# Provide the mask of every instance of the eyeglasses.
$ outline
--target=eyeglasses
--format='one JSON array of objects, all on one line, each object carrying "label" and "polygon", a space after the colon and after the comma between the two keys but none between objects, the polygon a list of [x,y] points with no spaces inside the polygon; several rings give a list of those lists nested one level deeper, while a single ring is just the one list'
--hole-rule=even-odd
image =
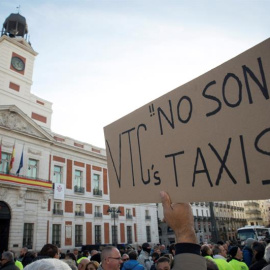
[{"label": "eyeglasses", "polygon": [[129,259],[127,257],[126,259],[122,259],[122,261],[128,261]]},{"label": "eyeglasses", "polygon": [[120,257],[114,258],[116,257],[107,257],[113,259],[120,261],[123,259]]}]

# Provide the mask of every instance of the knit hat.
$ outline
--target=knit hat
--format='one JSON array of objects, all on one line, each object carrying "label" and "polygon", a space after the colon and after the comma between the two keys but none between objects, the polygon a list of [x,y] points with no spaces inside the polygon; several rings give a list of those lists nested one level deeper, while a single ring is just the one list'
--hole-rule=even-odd
[{"label": "knit hat", "polygon": [[230,254],[233,259],[236,255],[238,250],[238,246],[232,246],[229,251],[229,256]]},{"label": "knit hat", "polygon": [[252,245],[255,241],[256,240],[252,238],[248,238],[246,241],[246,244],[245,245],[250,248],[252,247]]}]

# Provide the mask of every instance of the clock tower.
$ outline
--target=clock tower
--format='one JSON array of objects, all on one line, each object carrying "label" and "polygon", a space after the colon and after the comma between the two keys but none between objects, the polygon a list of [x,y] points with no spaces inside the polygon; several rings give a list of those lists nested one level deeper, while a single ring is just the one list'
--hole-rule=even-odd
[{"label": "clock tower", "polygon": [[17,14],[11,13],[6,19],[3,24],[0,40],[0,106],[7,105],[15,105],[46,130],[50,131],[51,125],[52,103],[36,96],[31,93],[32,80],[35,58],[38,54],[27,40],[28,36],[28,28],[25,17],[24,17],[18,13]]}]

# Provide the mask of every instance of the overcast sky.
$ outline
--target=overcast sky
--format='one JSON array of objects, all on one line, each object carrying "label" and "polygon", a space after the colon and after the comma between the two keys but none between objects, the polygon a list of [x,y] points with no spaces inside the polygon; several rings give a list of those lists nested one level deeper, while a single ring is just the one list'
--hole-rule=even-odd
[{"label": "overcast sky", "polygon": [[183,84],[197,77],[268,38],[270,30],[270,1],[256,0],[250,1],[238,0],[215,1],[147,0],[69,0],[0,0],[0,21],[1,25],[10,13],[17,13],[16,7],[20,6],[20,14],[26,18],[32,47],[40,54],[36,57],[34,69],[32,93],[53,103],[52,131],[99,147],[105,147],[103,127],[113,122],[138,108]]}]

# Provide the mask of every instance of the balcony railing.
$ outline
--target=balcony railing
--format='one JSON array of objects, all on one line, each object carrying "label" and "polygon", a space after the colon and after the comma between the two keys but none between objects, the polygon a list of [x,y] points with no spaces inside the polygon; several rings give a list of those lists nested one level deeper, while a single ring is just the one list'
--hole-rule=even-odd
[{"label": "balcony railing", "polygon": [[102,190],[97,189],[93,189],[93,195],[100,196],[102,196]]},{"label": "balcony railing", "polygon": [[151,220],[151,216],[147,215],[145,217],[146,220]]},{"label": "balcony railing", "polygon": [[129,214],[126,214],[126,219],[133,219],[133,216]]},{"label": "balcony railing", "polygon": [[252,201],[247,201],[249,202],[245,202],[244,205],[245,206],[250,206],[259,207],[259,203]]},{"label": "balcony railing", "polygon": [[95,212],[94,215],[94,217],[102,217],[103,216],[101,212]]},{"label": "balcony railing", "polygon": [[115,213],[111,212],[111,218],[118,218],[119,217],[118,213]]},{"label": "balcony railing", "polygon": [[85,193],[85,189],[86,188],[82,187],[76,185],[75,187],[74,185],[74,192],[84,194]]},{"label": "balcony railing", "polygon": [[36,178],[32,178],[27,176],[21,175],[11,174],[13,173],[8,174],[4,172],[1,172],[0,175],[0,183],[10,183],[22,185],[26,185],[38,187],[52,188],[52,182],[46,179]]},{"label": "balcony railing", "polygon": [[256,209],[249,209],[244,212],[247,214],[255,214],[260,215],[261,213],[261,211]]},{"label": "balcony railing", "polygon": [[63,215],[63,210],[57,209],[53,209],[53,214],[56,215]]},{"label": "balcony railing", "polygon": [[84,216],[84,211],[75,211],[75,216]]}]

